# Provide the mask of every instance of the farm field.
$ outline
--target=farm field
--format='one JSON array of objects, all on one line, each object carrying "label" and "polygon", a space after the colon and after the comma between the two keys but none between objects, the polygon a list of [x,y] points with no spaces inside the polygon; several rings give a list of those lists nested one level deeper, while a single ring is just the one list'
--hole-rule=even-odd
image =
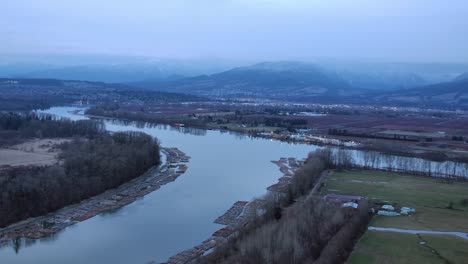
[{"label": "farm field", "polygon": [[[363,196],[370,200],[376,200],[393,204],[415,208],[417,212],[409,216],[385,217],[387,216],[375,216],[371,222],[371,226],[400,228],[405,229],[416,229],[427,230],[468,232],[468,227],[467,223],[468,215],[468,183],[464,182],[448,183],[432,178],[421,177],[392,173],[372,171],[346,171],[344,172],[334,172],[330,177],[322,191],[325,193],[336,193]],[[451,207],[454,209],[447,209]]]},{"label": "farm field", "polygon": [[323,116],[319,116],[307,117],[309,125],[318,129],[338,128],[337,127],[350,129],[356,131],[379,131],[385,129],[432,132],[444,131],[448,133],[466,133],[468,129],[467,117],[460,117],[448,119],[444,118],[424,117],[407,117],[399,116],[398,118],[369,115],[342,115],[330,114],[325,117]]},{"label": "farm field", "polygon": [[[464,182],[448,183],[434,178],[422,177],[401,174],[373,171],[354,170],[332,173],[322,191],[324,193],[336,193],[363,196],[377,204],[384,203],[415,208],[416,212],[409,216],[374,216],[369,226],[390,228],[443,231],[455,231],[468,233],[468,206],[465,199],[468,199],[468,184]],[[444,235],[410,234],[368,230],[360,239],[347,263],[465,263],[468,258],[468,239]]]},{"label": "farm field", "polygon": [[468,240],[449,236],[421,235],[417,235],[396,233],[373,231],[367,231],[356,246],[347,263],[354,264],[401,263],[415,264],[460,263],[465,263],[468,258]]}]

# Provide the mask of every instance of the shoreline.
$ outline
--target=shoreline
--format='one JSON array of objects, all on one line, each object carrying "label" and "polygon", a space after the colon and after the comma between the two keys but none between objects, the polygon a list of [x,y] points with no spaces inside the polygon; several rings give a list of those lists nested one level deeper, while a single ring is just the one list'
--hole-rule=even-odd
[{"label": "shoreline", "polygon": [[[225,226],[216,231],[208,238],[203,241],[199,244],[189,249],[180,252],[170,257],[167,261],[162,262],[168,264],[176,264],[195,263],[198,258],[212,253],[215,247],[227,242],[231,237],[236,236],[241,228],[247,225],[253,220],[256,215],[264,213],[265,200],[261,198],[257,198],[250,201],[236,201],[225,213],[214,220],[214,223]],[[278,182],[271,185],[266,188],[267,191],[265,195],[269,193],[275,193],[279,195],[288,193],[287,187],[294,175],[295,171],[303,165],[304,160],[293,158],[281,158],[277,161],[270,161],[274,164],[278,166],[282,176],[278,178]],[[151,261],[148,263],[157,263]]]},{"label": "shoreline", "polygon": [[67,206],[58,210],[39,217],[31,218],[15,223],[0,229],[0,247],[6,246],[12,241],[20,239],[38,239],[46,237],[59,232],[70,226],[96,216],[102,213],[109,212],[123,207],[152,192],[157,190],[164,185],[174,181],[180,176],[185,173],[188,168],[187,164],[191,158],[177,148],[161,148],[162,154],[166,156],[166,162],[158,166],[154,166],[142,175],[123,184],[114,189],[110,189],[100,194],[84,200],[78,203]]},{"label": "shoreline", "polygon": [[[379,150],[372,146],[363,144],[351,145],[346,144],[354,141],[350,139],[345,140],[338,138],[330,137],[320,134],[312,135],[313,138],[306,140],[302,140],[290,137],[284,135],[270,134],[267,135],[260,132],[255,132],[232,129],[216,128],[212,128],[205,126],[188,126],[186,127],[197,129],[220,131],[221,132],[237,133],[244,136],[274,140],[291,144],[297,144],[312,145],[322,147],[330,147],[350,150],[367,151],[377,152],[381,154],[412,158],[417,158],[434,162],[448,162],[463,163],[467,162],[463,158],[457,157],[447,157],[441,160],[428,157],[424,155],[431,152],[425,151],[421,152],[415,151],[411,152],[399,151],[385,151]],[[111,120],[117,120],[131,122],[141,122],[158,125],[167,125],[174,127],[171,123],[144,121],[135,120],[110,116],[105,116],[89,115],[84,113],[79,113],[79,110],[76,110],[71,113],[78,115],[84,116],[92,118]]]},{"label": "shoreline", "polygon": [[[280,137],[273,135],[263,135],[255,133],[236,131],[237,130],[215,129],[200,127],[189,126],[192,128],[217,131],[231,133],[235,133],[244,136],[262,139],[274,140],[291,144],[310,145],[320,147],[328,147],[337,149],[341,149],[353,151],[374,152],[378,154],[404,158],[411,158],[438,163],[455,163],[453,164],[461,163],[465,164],[465,162],[454,159],[449,159],[441,161],[426,158],[420,153],[412,153],[414,154],[388,151],[380,151],[368,146],[359,145],[355,146],[336,145],[317,140],[318,141],[303,141],[295,139]],[[468,175],[443,173],[432,171],[406,171],[402,169],[396,169],[389,167],[375,167],[371,168],[366,165],[355,165],[355,168],[362,169],[372,169],[386,171],[396,172],[398,173],[403,172],[420,176],[424,176],[436,178],[449,179],[457,181],[465,181],[468,179]],[[116,120],[126,122],[142,122],[155,125],[167,125],[173,127],[171,124],[148,122],[149,121],[140,121],[127,119],[123,118],[102,116],[88,115],[83,113],[79,113],[79,110],[74,110],[73,114],[94,118],[106,120]]]}]

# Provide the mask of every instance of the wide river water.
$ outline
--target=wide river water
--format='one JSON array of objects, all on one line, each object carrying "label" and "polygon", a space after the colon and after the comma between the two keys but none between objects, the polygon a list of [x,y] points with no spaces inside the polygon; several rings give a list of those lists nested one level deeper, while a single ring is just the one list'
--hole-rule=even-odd
[{"label": "wide river water", "polygon": [[[125,207],[111,213],[105,213],[74,225],[51,237],[37,240],[23,242],[20,247],[7,246],[0,249],[0,263],[10,264],[21,263],[72,264],[85,263],[147,263],[151,261],[161,262],[167,260],[170,256],[199,244],[222,226],[212,222],[238,200],[250,200],[266,193],[266,187],[276,182],[281,175],[277,166],[269,161],[285,157],[305,158],[309,152],[318,148],[317,146],[301,144],[292,144],[273,140],[257,138],[217,131],[190,129],[177,130],[168,126],[106,120],[105,124],[108,131],[142,131],[158,138],[163,147],[177,147],[191,157],[188,171],[173,182]],[[404,163],[414,163],[423,169],[428,166],[434,168],[446,167],[464,176],[468,175],[464,164],[440,163],[425,163],[418,159],[405,158]],[[87,118],[84,116],[70,113],[77,107],[54,107],[43,112],[75,120]],[[365,153],[356,151],[352,151],[357,163],[363,163]],[[393,162],[392,159],[383,159],[378,162]]]}]

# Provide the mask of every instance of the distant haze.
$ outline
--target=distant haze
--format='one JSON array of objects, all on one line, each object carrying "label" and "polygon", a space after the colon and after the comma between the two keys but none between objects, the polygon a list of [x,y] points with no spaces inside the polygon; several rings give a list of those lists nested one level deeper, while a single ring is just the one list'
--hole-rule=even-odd
[{"label": "distant haze", "polygon": [[136,56],[183,59],[197,59],[204,58],[243,61],[284,60],[310,60],[316,58],[360,59],[411,62],[468,62],[468,0],[356,0],[352,1],[324,0],[206,0],[192,1],[170,0],[141,0],[137,1],[117,0],[82,0],[78,1],[48,0],[15,0],[2,2],[0,21],[0,54],[9,58],[55,54],[96,54],[117,56]]}]

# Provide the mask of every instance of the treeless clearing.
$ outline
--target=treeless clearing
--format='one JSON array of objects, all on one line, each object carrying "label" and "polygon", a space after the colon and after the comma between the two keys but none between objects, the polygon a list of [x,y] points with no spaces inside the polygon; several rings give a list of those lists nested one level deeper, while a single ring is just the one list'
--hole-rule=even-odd
[{"label": "treeless clearing", "polygon": [[358,243],[347,262],[348,264],[361,263],[369,264],[374,263],[430,263],[464,263],[468,255],[468,242],[459,238],[448,236],[424,235],[418,235],[372,231],[367,231]]},{"label": "treeless clearing", "polygon": [[[375,216],[372,220],[371,226],[427,230],[468,232],[468,227],[465,222],[468,217],[468,205],[462,201],[468,198],[468,185],[466,182],[448,183],[442,183],[437,178],[420,177],[408,175],[384,172],[372,171],[346,171],[333,173],[330,177],[323,191],[325,193],[336,192],[341,194],[354,195],[361,195],[369,199],[373,199],[415,208],[416,212],[408,216],[386,217],[388,216]],[[448,208],[451,203],[453,209]]]},{"label": "treeless clearing", "polygon": [[56,146],[64,142],[70,141],[70,139],[34,139],[23,143],[11,146],[7,148],[0,148],[0,166],[11,165],[9,166],[32,165],[49,165],[53,164],[57,162],[57,155],[60,150]]},{"label": "treeless clearing", "polygon": [[[382,216],[374,216],[370,225],[380,227],[422,230],[451,231],[468,232],[466,221],[468,214],[467,204],[463,201],[467,198],[468,185],[466,182],[444,183],[437,179],[392,173],[373,171],[345,171],[333,173],[330,177],[323,191],[324,193],[335,192],[353,195],[361,195],[368,198],[383,201],[394,204],[416,208],[416,212],[408,216],[403,215],[394,217]],[[359,241],[347,263],[464,263],[468,254],[468,241],[456,237],[441,235],[430,235],[422,234],[418,235],[368,230]]]}]

